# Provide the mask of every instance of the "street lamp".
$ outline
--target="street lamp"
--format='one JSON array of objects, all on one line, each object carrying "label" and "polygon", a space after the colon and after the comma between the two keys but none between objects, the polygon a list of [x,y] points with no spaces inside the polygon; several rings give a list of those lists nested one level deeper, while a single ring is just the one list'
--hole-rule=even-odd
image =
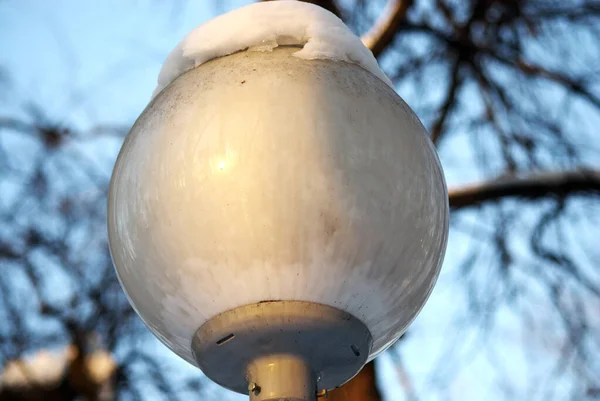
[{"label": "street lamp", "polygon": [[[448,234],[447,192],[439,159],[420,121],[393,89],[372,56],[336,17],[318,7],[298,2],[270,2],[251,5],[218,18],[198,28],[175,49],[163,67],[156,96],[136,122],[123,145],[113,173],[108,204],[109,243],[117,273],[130,302],[147,326],[164,344],[222,386],[249,395],[251,400],[315,400],[317,391],[335,388],[351,379],[363,365],[396,341],[422,308],[438,277]],[[244,28],[244,20],[260,26],[259,32],[230,34]],[[199,37],[214,37],[215,31],[224,36],[204,44],[194,42]],[[239,38],[244,37],[231,45],[226,37]]]}]

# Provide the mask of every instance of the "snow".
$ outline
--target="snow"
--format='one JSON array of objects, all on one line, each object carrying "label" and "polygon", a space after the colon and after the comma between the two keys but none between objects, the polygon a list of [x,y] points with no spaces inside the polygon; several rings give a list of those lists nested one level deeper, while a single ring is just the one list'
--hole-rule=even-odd
[{"label": "snow", "polygon": [[[3,371],[0,371],[0,390],[4,387],[15,389],[37,386],[49,387],[56,386],[63,377],[77,355],[78,351],[72,344],[63,349],[52,351],[42,350],[33,355],[17,360],[7,361]],[[85,362],[89,378],[95,383],[103,383],[113,374],[116,366],[115,361],[111,354],[103,350],[97,350],[85,356]]]},{"label": "snow", "polygon": [[321,59],[350,62],[359,65],[376,76],[392,88],[392,83],[381,69],[372,53],[349,29],[337,16],[322,8],[312,4],[291,0],[254,3],[219,16],[199,26],[187,35],[169,55],[160,72],[157,87],[153,93],[153,97],[183,73],[215,58],[228,55],[247,49],[253,51],[271,51],[279,45],[299,45],[304,47],[293,55],[298,58],[310,60]]},{"label": "snow", "polygon": [[43,350],[27,358],[10,361],[5,365],[4,369],[0,374],[0,389],[4,386],[11,388],[22,388],[37,384],[43,386],[56,385],[63,375],[69,364],[75,356],[73,347],[68,347],[58,352],[51,352]]}]

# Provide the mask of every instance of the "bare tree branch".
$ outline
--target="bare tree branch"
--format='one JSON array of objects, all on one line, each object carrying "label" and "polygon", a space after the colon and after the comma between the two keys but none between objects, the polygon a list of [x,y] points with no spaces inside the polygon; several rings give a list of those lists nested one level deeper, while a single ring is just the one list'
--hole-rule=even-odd
[{"label": "bare tree branch", "polygon": [[[325,9],[326,9],[334,14],[339,17],[342,18],[342,11],[335,0],[300,0],[307,3],[315,4]],[[258,0],[263,2],[268,1],[278,1],[276,0]]]},{"label": "bare tree branch", "polygon": [[575,193],[600,192],[600,170],[578,170],[577,171],[533,174],[526,177],[505,177],[461,188],[449,190],[449,200],[451,208],[456,209],[477,206],[488,201],[493,201],[509,197],[516,197],[532,199],[537,199],[548,196],[563,196]]},{"label": "bare tree branch", "polygon": [[361,37],[362,42],[371,50],[375,57],[378,57],[390,44],[398,31],[398,28],[403,20],[409,7],[413,4],[413,0],[389,0],[385,10],[381,15],[379,19],[368,32]]},{"label": "bare tree branch", "polygon": [[452,109],[456,104],[455,100],[460,87],[460,68],[461,64],[458,60],[454,65],[451,72],[450,84],[444,101],[440,109],[439,117],[435,122],[431,130],[431,139],[435,145],[438,143],[444,131],[444,127]]}]

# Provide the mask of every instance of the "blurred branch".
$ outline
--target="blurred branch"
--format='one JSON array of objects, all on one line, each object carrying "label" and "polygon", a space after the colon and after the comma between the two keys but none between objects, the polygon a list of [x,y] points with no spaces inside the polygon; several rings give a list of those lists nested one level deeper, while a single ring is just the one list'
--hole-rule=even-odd
[{"label": "blurred branch", "polygon": [[[342,11],[335,0],[301,0],[301,1],[317,5],[331,12],[337,16],[341,18],[342,18]],[[258,0],[263,2],[268,1],[278,1],[276,0]]]},{"label": "blurred branch", "polygon": [[537,199],[548,196],[564,196],[575,193],[600,192],[600,170],[578,170],[574,171],[532,174],[526,177],[504,177],[474,185],[449,190],[449,199],[451,208],[455,209],[476,206],[488,201],[495,201],[503,198],[514,197]]},{"label": "blurred branch", "polygon": [[400,383],[404,391],[406,401],[419,401],[419,397],[417,396],[417,392],[409,370],[406,365],[401,354],[400,353],[398,347],[393,347],[388,350],[389,355],[394,362],[394,366]]},{"label": "blurred branch", "polygon": [[573,20],[583,18],[592,18],[600,15],[600,4],[593,1],[583,2],[574,7],[569,4],[563,4],[559,2],[554,3],[552,8],[544,8],[538,11],[534,17],[541,19],[562,19]]},{"label": "blurred branch", "polygon": [[600,99],[588,90],[585,86],[583,82],[572,78],[563,73],[552,71],[543,67],[534,65],[523,60],[511,60],[489,51],[486,54],[490,55],[499,61],[511,67],[518,69],[528,76],[542,78],[549,80],[561,85],[571,92],[576,94],[584,98],[597,107],[600,108]]},{"label": "blurred branch", "polygon": [[443,105],[441,106],[440,113],[431,130],[431,139],[434,144],[438,143],[444,131],[444,127],[453,107],[456,105],[456,98],[459,91],[460,83],[460,74],[459,76],[461,63],[457,61],[452,68],[450,84]]},{"label": "blurred branch", "polygon": [[361,37],[362,42],[371,50],[375,57],[378,57],[390,44],[393,40],[401,23],[404,19],[408,8],[413,4],[413,0],[389,0],[388,4],[378,20],[370,30]]}]

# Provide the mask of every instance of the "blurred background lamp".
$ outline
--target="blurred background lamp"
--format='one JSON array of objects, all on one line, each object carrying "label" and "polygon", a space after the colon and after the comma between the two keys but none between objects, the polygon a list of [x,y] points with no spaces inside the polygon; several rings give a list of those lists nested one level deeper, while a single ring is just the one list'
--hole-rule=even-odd
[{"label": "blurred background lamp", "polygon": [[336,388],[352,378],[364,364],[395,342],[418,314],[432,290],[440,270],[448,234],[448,198],[443,173],[435,151],[421,122],[395,92],[372,55],[336,16],[318,7],[301,2],[267,2],[254,4],[219,17],[195,29],[173,51],[163,66],[154,98],[135,123],[122,148],[113,173],[108,204],[109,245],[119,279],[133,307],[152,332],[175,353],[200,368],[210,379],[232,390],[250,395],[251,400],[315,400],[318,391]]}]

